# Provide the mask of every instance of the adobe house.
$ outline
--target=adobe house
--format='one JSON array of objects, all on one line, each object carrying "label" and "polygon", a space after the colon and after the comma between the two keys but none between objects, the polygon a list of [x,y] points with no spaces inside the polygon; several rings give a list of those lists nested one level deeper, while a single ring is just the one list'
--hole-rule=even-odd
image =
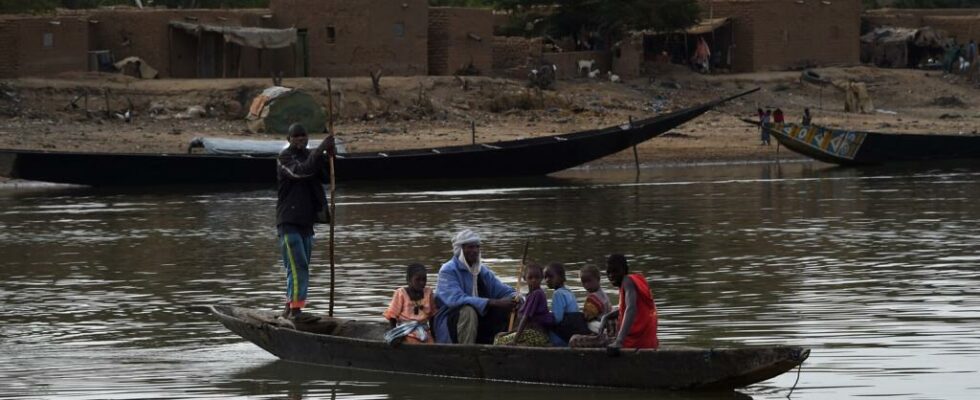
[{"label": "adobe house", "polygon": [[287,69],[287,76],[368,76],[370,71],[383,70],[384,75],[426,75],[428,71],[427,46],[429,9],[427,0],[403,0],[399,1],[377,0],[348,1],[344,0],[272,0],[270,4],[274,26],[281,28],[297,28],[299,55],[292,61],[293,69]]},{"label": "adobe house", "polygon": [[961,44],[974,40],[980,40],[980,9],[878,9],[866,11],[862,16],[863,22],[872,27],[891,27],[916,29],[930,27],[945,32],[948,37],[955,38]]},{"label": "adobe house", "polygon": [[76,17],[52,16],[12,16],[0,16],[0,42],[4,45],[3,55],[0,59],[0,77],[5,78],[28,76],[48,76],[71,71],[86,71],[88,67],[87,61],[88,25],[84,19]]},{"label": "adobe house", "polygon": [[220,34],[202,29],[192,31],[188,26],[223,27],[259,27],[271,25],[268,9],[224,9],[220,10],[202,9],[175,10],[171,9],[128,9],[99,9],[87,13],[89,22],[89,50],[110,50],[116,61],[131,56],[140,57],[148,64],[159,71],[163,78],[207,78],[229,76],[269,76],[275,71],[283,67],[281,60],[284,55],[292,56],[290,49],[267,51],[226,42]]},{"label": "adobe house", "polygon": [[[732,71],[741,72],[794,69],[810,66],[843,65],[858,64],[860,55],[861,2],[856,0],[700,0],[704,19],[728,18],[732,19],[731,52],[724,58],[731,63]],[[711,46],[713,53],[716,46]]]},{"label": "adobe house", "polygon": [[428,74],[433,75],[452,75],[460,72],[486,75],[492,72],[493,62],[492,58],[493,48],[493,15],[491,9],[442,7],[430,7],[428,18]]}]

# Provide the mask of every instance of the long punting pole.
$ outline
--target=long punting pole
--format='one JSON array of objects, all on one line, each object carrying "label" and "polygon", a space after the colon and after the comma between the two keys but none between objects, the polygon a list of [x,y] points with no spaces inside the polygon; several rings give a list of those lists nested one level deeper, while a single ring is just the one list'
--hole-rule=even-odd
[{"label": "long punting pole", "polygon": [[[518,269],[516,290],[518,295],[520,295],[522,274],[523,275],[525,267],[529,244],[529,240],[527,240],[524,246],[521,264]],[[508,327],[508,331],[513,331],[513,328],[515,321],[517,311],[516,310],[512,310]]]},{"label": "long punting pole", "polygon": [[[328,315],[332,317],[334,315],[335,271],[335,222],[336,218],[335,207],[335,189],[334,154],[328,152],[330,186],[329,195],[330,193],[329,204],[330,218],[329,241],[330,282]],[[333,123],[332,90],[331,80],[327,77],[328,99],[328,135],[334,135]]]}]

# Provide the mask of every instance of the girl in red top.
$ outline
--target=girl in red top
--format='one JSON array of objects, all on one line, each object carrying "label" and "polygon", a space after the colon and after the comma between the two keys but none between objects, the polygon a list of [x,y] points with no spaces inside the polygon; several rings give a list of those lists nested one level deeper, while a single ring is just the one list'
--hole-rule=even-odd
[{"label": "girl in red top", "polygon": [[620,288],[619,313],[617,338],[607,347],[611,354],[616,354],[620,348],[656,348],[660,345],[657,336],[657,329],[658,321],[656,307],[650,290],[644,277],[640,274],[630,274],[625,256],[618,254],[612,254],[607,260],[607,276],[613,285]]}]

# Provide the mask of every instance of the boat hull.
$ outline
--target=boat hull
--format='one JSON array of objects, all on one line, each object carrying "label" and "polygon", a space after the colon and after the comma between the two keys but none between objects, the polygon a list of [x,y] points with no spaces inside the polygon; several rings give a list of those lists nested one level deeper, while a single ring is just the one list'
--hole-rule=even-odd
[{"label": "boat hull", "polygon": [[[335,161],[337,181],[406,179],[514,177],[544,175],[580,165],[629,148],[666,132],[701,115],[721,103],[754,92],[753,90],[723,99],[619,126],[552,136],[474,145],[339,155]],[[118,186],[178,184],[258,183],[272,184],[276,182],[275,155],[128,154],[0,150],[0,174],[12,178],[60,183],[100,186]]]},{"label": "boat hull", "polygon": [[[609,357],[603,349],[540,348],[476,345],[405,345],[392,347],[379,340],[300,331],[274,324],[270,313],[232,307],[214,306],[210,311],[229,329],[283,360],[330,366],[399,373],[429,375],[469,379],[547,384],[652,389],[712,389],[729,390],[769,379],[796,367],[808,357],[810,350],[798,347],[761,347],[730,349],[696,349],[624,350],[619,357]],[[347,328],[334,328],[333,332],[363,330],[383,332],[384,322],[378,322],[374,328],[365,328],[370,322],[347,321]],[[351,323],[360,324],[361,328],[351,328]]]},{"label": "boat hull", "polygon": [[794,124],[783,124],[769,128],[769,132],[779,143],[796,152],[820,161],[842,165],[868,165],[901,162],[949,160],[973,160],[980,159],[980,136],[970,135],[955,135],[895,134],[840,130],[814,126],[802,126]]}]

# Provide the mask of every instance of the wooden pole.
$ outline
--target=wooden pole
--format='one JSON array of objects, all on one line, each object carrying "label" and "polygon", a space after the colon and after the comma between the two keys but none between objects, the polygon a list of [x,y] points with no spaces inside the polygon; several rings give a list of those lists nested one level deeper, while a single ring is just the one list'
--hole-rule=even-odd
[{"label": "wooden pole", "polygon": [[475,121],[471,121],[471,134],[472,144],[476,145],[475,144]]},{"label": "wooden pole", "polygon": [[[524,246],[521,264],[518,269],[516,290],[519,296],[520,295],[521,285],[521,281],[524,270],[525,267],[529,244],[529,240],[527,240]],[[513,327],[515,322],[517,311],[516,309],[512,310],[508,327],[508,331],[513,331]]]},{"label": "wooden pole", "polygon": [[[334,308],[335,288],[335,223],[336,219],[335,206],[335,189],[334,154],[329,154],[329,169],[330,188],[329,192],[330,196],[329,201],[330,220],[329,239],[330,284],[329,297],[329,306],[328,315],[332,317]],[[333,124],[334,115],[332,104],[332,87],[330,78],[327,78],[328,98],[328,135],[334,135]]]},{"label": "wooden pole", "polygon": [[[640,163],[639,163],[637,146],[635,143],[632,147],[634,155],[635,166],[637,177],[640,173]],[[629,116],[629,126],[632,130],[633,127],[633,123],[632,116]]]}]

